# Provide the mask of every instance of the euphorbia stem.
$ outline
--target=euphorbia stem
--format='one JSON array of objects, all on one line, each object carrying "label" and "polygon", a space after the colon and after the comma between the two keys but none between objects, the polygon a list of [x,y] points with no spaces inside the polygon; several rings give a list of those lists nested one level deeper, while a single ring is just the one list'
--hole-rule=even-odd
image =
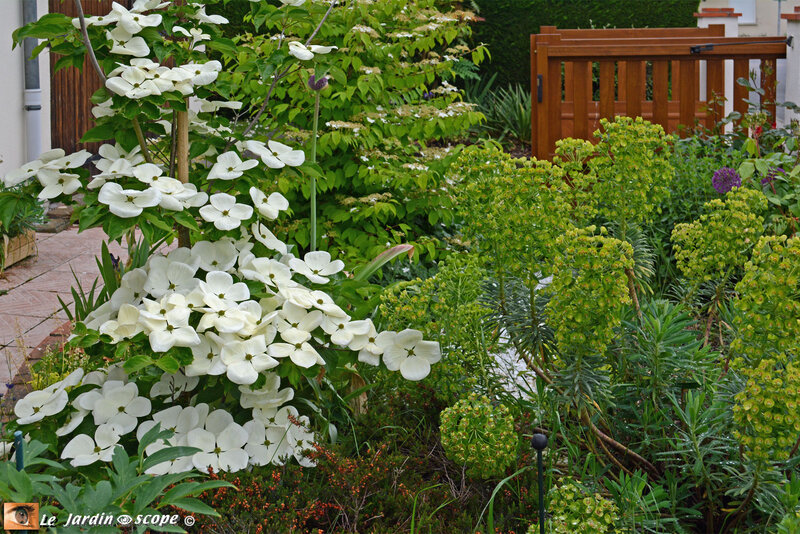
[{"label": "euphorbia stem", "polygon": [[[189,144],[188,99],[185,100],[186,110],[177,112],[176,129],[177,129],[176,148],[177,178],[181,183],[188,183],[189,179]],[[189,232],[188,228],[179,225],[178,233],[179,247],[191,247]]]},{"label": "euphorbia stem", "polygon": [[[310,207],[310,243],[311,251],[315,251],[317,243],[317,229],[316,196],[317,191],[315,174],[312,175],[310,197],[311,206]],[[311,153],[311,159],[312,163],[316,163],[316,151],[317,145],[318,125],[320,102],[320,91],[315,91],[315,102],[313,124],[313,131]]]}]

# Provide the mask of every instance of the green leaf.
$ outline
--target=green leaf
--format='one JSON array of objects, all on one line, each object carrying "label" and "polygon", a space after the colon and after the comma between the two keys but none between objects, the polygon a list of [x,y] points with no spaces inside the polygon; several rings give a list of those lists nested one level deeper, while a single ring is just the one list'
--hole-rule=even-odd
[{"label": "green leaf", "polygon": [[150,468],[161,463],[168,462],[186,456],[190,456],[202,450],[194,447],[177,446],[175,447],[169,447],[161,449],[148,456],[143,463],[143,471],[146,471]]},{"label": "green leaf", "polygon": [[197,495],[207,490],[223,487],[237,488],[230,482],[219,480],[213,480],[204,482],[187,482],[177,485],[169,490],[164,496],[161,502],[161,506],[172,503],[172,501],[190,495]]},{"label": "green leaf", "polygon": [[180,364],[177,359],[170,355],[165,355],[160,358],[154,362],[156,366],[168,373],[174,374],[179,370]]},{"label": "green leaf", "polygon": [[123,364],[123,368],[128,374],[132,374],[146,367],[155,363],[151,357],[147,355],[136,355],[129,359]]},{"label": "green leaf", "polygon": [[178,499],[170,503],[171,505],[189,512],[217,517],[221,516],[212,507],[195,498],[184,498],[182,499]]},{"label": "green leaf", "polygon": [[397,245],[383,252],[362,268],[358,269],[354,277],[354,280],[359,281],[365,281],[388,262],[397,257],[403,254],[412,254],[414,249],[412,245],[404,244]]}]

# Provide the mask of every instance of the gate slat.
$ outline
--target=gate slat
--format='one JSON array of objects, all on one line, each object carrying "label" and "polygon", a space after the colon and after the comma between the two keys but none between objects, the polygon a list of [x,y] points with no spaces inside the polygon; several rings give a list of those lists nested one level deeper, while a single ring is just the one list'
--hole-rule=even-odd
[{"label": "gate slat", "polygon": [[669,129],[668,119],[669,117],[668,111],[669,101],[669,62],[662,60],[657,60],[653,62],[653,121],[661,125],[665,130]]},{"label": "gate slat", "polygon": [[706,128],[711,129],[720,120],[724,117],[724,104],[722,101],[725,95],[725,75],[724,60],[715,59],[707,61],[707,81],[706,88],[708,110],[706,118]]},{"label": "gate slat", "polygon": [[577,61],[573,63],[573,108],[574,112],[573,121],[573,136],[579,138],[587,138],[589,134],[588,119],[588,102],[591,97],[587,89],[587,81],[591,84],[591,63],[587,61]]},{"label": "gate slat", "polygon": [[642,62],[636,61],[628,61],[626,68],[625,87],[626,95],[625,102],[626,115],[633,117],[640,116],[642,111],[642,100],[643,96],[642,85],[641,69]]},{"label": "gate slat", "polygon": [[735,111],[739,112],[742,116],[746,114],[748,109],[748,104],[743,100],[749,97],[747,88],[737,83],[738,78],[749,78],[749,59],[735,59],[733,73],[734,71],[733,107]]},{"label": "gate slat", "polygon": [[680,133],[683,137],[688,136],[690,130],[695,126],[695,112],[697,104],[699,89],[698,85],[694,76],[696,61],[688,59],[679,61],[679,67],[680,77],[683,82],[679,87],[679,123],[687,127]]},{"label": "gate slat", "polygon": [[614,115],[615,91],[615,62],[611,61],[601,61],[599,68],[600,99],[599,108],[600,118],[612,118]]}]

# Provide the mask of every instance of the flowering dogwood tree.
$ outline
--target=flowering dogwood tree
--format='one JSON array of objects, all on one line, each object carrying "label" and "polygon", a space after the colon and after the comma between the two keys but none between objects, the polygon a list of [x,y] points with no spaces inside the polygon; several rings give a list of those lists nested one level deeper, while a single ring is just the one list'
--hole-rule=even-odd
[{"label": "flowering dogwood tree", "polygon": [[[74,467],[110,461],[117,445],[133,445],[155,426],[172,431],[172,437],[146,446],[148,456],[168,446],[194,446],[192,455],[154,465],[148,472],[235,471],[251,465],[280,464],[293,457],[304,466],[312,463],[304,454],[315,440],[311,420],[295,407],[314,406],[312,398],[293,406],[298,390],[312,391],[333,376],[357,375],[357,364],[384,365],[409,380],[422,380],[440,358],[439,345],[413,330],[379,332],[368,317],[373,305],[366,277],[383,262],[406,249],[391,251],[355,276],[323,250],[298,254],[275,236],[268,226],[291,208],[282,194],[264,189],[267,173],[288,172],[295,180],[318,171],[301,150],[266,136],[250,137],[219,110],[238,110],[243,104],[219,98],[214,85],[223,66],[209,56],[232,45],[217,29],[226,19],[206,13],[203,4],[136,0],[129,10],[116,3],[108,16],[83,17],[72,19],[53,13],[15,32],[15,42],[27,37],[41,37],[61,58],[55,68],[82,64],[86,55],[105,85],[92,96],[97,123],[83,141],[103,141],[92,173],[84,168],[91,156],[86,150],[68,155],[56,148],[2,178],[5,184],[38,189],[38,198],[71,203],[81,193],[84,204],[76,211],[81,230],[101,226],[111,240],[127,240],[130,250],[150,250],[146,260],[128,265],[118,280],[104,279],[106,300],[75,325],[71,343],[89,354],[93,370],[78,369],[60,381],[24,397],[15,407],[17,427],[55,445]],[[306,42],[289,41],[259,65],[267,84],[306,68],[324,70],[324,65],[307,63],[335,52],[335,47],[312,43],[334,2],[312,5],[303,14],[315,17]],[[290,19],[303,0],[282,0],[281,15]],[[178,248],[158,248],[177,239]]]}]

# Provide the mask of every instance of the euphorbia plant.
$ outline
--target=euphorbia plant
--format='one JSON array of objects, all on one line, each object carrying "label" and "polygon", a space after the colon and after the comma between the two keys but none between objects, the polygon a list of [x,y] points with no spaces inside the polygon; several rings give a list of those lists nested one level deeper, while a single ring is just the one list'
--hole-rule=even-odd
[{"label": "euphorbia plant", "polygon": [[[109,299],[76,325],[71,343],[87,352],[92,372],[81,369],[17,402],[15,426],[39,435],[75,466],[109,461],[118,445],[134,450],[137,442],[157,423],[175,433],[169,439],[150,444],[145,451],[151,455],[168,446],[185,445],[198,449],[191,456],[156,465],[150,472],[180,472],[195,468],[234,471],[253,465],[284,462],[293,455],[303,466],[312,463],[303,455],[315,439],[309,418],[289,403],[297,396],[298,406],[315,408],[313,399],[300,399],[304,389],[311,391],[357,374],[358,362],[377,365],[382,361],[411,381],[423,379],[440,356],[439,345],[413,330],[378,333],[369,318],[374,290],[365,281],[371,272],[407,247],[388,252],[353,277],[325,250],[298,257],[267,226],[290,207],[283,195],[260,188],[266,173],[309,171],[304,152],[268,136],[252,136],[251,127],[241,131],[218,111],[223,108],[238,109],[239,103],[216,98],[215,84],[222,65],[207,54],[232,48],[216,27],[226,19],[206,14],[204,5],[138,0],[129,11],[116,3],[108,16],[73,19],[54,13],[15,32],[15,40],[32,36],[48,39],[54,50],[76,59],[86,53],[105,85],[93,97],[97,124],[83,140],[104,140],[94,174],[81,168],[90,155],[85,151],[69,155],[55,149],[5,177],[5,183],[25,183],[42,198],[70,202],[73,194],[83,193],[85,206],[77,212],[81,229],[102,225],[110,239],[145,239],[151,243],[179,239],[178,247],[152,254],[143,265],[127,268]],[[333,48],[311,43],[327,15],[322,14],[304,42],[283,42],[280,53],[265,57],[265,84],[273,72],[290,72],[306,54],[330,53]],[[291,19],[296,0],[286,1],[282,8]]]}]

